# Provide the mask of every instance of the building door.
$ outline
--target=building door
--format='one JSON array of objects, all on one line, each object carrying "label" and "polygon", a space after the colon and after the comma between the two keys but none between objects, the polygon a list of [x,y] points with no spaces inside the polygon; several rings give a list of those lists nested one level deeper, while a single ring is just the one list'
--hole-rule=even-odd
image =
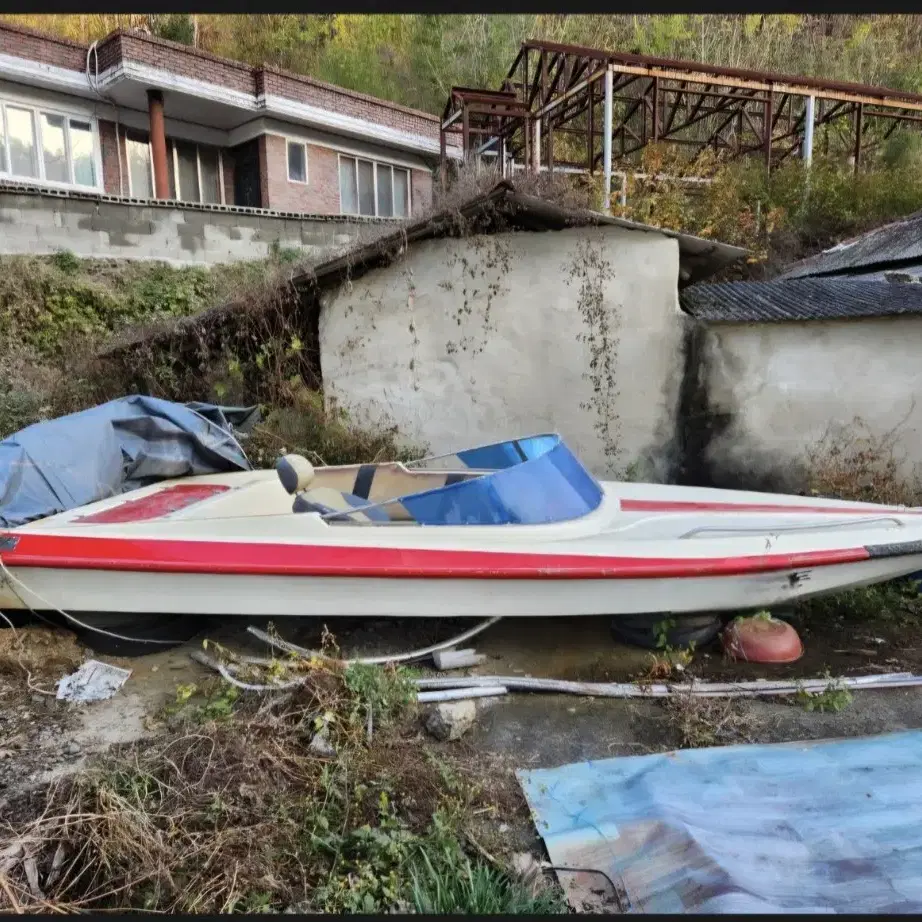
[{"label": "building door", "polygon": [[261,194],[259,146],[258,138],[232,149],[234,156],[234,204],[239,206],[259,208],[263,206]]}]

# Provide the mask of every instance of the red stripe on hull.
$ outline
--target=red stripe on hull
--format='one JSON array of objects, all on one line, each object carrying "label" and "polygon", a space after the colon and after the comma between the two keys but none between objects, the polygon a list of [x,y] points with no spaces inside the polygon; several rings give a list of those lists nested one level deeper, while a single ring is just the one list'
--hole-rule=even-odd
[{"label": "red stripe on hull", "polygon": [[6,566],[175,573],[301,576],[312,577],[516,579],[610,579],[727,576],[859,562],[871,557],[864,547],[799,553],[722,558],[641,558],[580,555],[308,545],[135,539],[25,534],[7,534],[18,541],[14,549],[0,553]]},{"label": "red stripe on hull", "polygon": [[846,506],[835,508],[826,506],[742,503],[621,499],[620,504],[621,510],[627,512],[730,512],[757,513],[809,513],[832,514],[879,515],[888,513],[907,514],[922,514],[922,510],[883,507],[871,508],[864,506]]}]

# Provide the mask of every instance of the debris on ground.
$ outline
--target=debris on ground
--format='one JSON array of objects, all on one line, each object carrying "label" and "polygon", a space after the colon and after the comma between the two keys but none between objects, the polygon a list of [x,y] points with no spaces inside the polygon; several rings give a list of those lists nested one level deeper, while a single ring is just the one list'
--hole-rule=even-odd
[{"label": "debris on ground", "polygon": [[436,651],[432,655],[434,665],[437,670],[442,671],[478,666],[487,660],[484,654],[477,654],[475,649],[469,648],[460,650],[451,648],[443,651]]},{"label": "debris on ground", "polygon": [[476,704],[470,700],[461,700],[436,704],[430,713],[426,716],[425,723],[426,730],[435,738],[440,741],[451,741],[459,739],[472,728],[476,719]]},{"label": "debris on ground", "polygon": [[63,678],[58,682],[57,699],[85,703],[105,700],[114,696],[131,676],[131,671],[96,660],[88,660],[82,664],[76,672]]},{"label": "debris on ground", "polygon": [[803,656],[804,650],[801,640],[795,628],[785,621],[773,618],[768,612],[761,612],[753,616],[736,618],[727,626],[722,635],[722,643],[725,653],[734,659],[757,663],[789,663],[797,661]]}]

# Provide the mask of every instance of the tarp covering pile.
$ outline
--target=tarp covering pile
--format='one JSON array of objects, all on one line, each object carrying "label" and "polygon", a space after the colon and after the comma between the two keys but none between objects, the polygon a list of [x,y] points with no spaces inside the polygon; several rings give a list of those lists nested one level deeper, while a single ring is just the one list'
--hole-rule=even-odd
[{"label": "tarp covering pile", "polygon": [[247,470],[251,467],[234,433],[234,427],[244,428],[256,417],[257,409],[224,408],[205,403],[180,404],[145,396],[129,396],[53,420],[36,423],[0,441],[0,526],[14,527],[169,478]]},{"label": "tarp covering pile", "polygon": [[[922,730],[875,737],[823,742],[721,747],[610,759],[518,773],[553,865],[601,870],[623,891],[627,911],[650,913],[916,913],[922,911]],[[603,876],[577,884],[569,873],[559,875],[571,901],[607,887]]]}]

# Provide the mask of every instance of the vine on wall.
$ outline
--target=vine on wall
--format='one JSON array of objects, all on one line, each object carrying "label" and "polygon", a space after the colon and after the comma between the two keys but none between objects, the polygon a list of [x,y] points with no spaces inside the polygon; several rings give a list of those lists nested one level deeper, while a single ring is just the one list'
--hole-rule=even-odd
[{"label": "vine on wall", "polygon": [[620,437],[620,418],[616,410],[616,402],[619,395],[617,373],[620,321],[620,309],[606,300],[606,288],[616,276],[611,264],[605,257],[602,239],[586,236],[578,241],[572,260],[563,266],[568,286],[578,286],[577,306],[583,326],[577,334],[578,341],[585,343],[589,353],[588,367],[583,376],[591,385],[592,397],[580,404],[580,409],[596,413],[594,428],[600,439],[604,455],[611,469],[615,469],[621,456]]}]

